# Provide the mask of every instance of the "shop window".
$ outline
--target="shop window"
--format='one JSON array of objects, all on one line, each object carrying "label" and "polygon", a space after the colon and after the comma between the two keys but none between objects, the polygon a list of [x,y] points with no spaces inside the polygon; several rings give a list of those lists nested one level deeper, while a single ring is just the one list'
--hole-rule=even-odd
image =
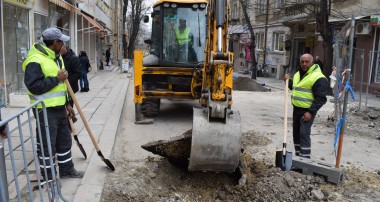
[{"label": "shop window", "polygon": [[41,15],[37,13],[35,13],[34,16],[34,36],[37,37],[33,40],[36,41],[40,40],[43,31],[48,28],[48,17],[43,15]]},{"label": "shop window", "polygon": [[9,85],[9,89],[6,90],[8,94],[14,91],[26,91],[25,85],[23,81],[24,75],[22,68],[22,63],[26,58],[29,47],[29,11],[25,9],[11,5],[4,4],[4,16],[4,40],[5,62],[5,68],[7,85]]},{"label": "shop window", "polygon": [[[67,10],[55,4],[51,3],[49,3],[49,19],[48,23],[49,27],[55,27],[61,30],[63,34],[70,36],[70,11]],[[70,41],[66,42],[65,42],[68,46],[70,43]]]}]

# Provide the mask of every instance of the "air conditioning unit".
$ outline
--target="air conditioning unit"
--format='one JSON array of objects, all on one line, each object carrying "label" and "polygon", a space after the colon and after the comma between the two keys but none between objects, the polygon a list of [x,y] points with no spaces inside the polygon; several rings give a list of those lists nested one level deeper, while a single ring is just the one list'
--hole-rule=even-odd
[{"label": "air conditioning unit", "polygon": [[372,33],[372,27],[369,22],[359,22],[361,23],[357,23],[355,30],[355,34],[360,35],[368,35]]}]

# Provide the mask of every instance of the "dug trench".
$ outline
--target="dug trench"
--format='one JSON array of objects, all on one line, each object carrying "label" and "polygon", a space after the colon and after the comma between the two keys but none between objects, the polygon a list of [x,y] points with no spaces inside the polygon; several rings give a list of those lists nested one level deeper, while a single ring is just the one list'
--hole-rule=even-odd
[{"label": "dug trench", "polygon": [[[114,156],[112,161],[115,165],[116,171],[108,174],[106,183],[103,188],[102,201],[303,201],[307,200],[326,201],[377,201],[380,197],[380,172],[364,171],[355,167],[353,161],[345,163],[345,172],[341,184],[337,185],[326,182],[323,176],[308,176],[292,171],[285,172],[278,168],[274,167],[274,153],[267,150],[268,146],[272,147],[275,135],[270,131],[265,132],[253,130],[249,130],[242,133],[242,146],[245,152],[241,156],[241,163],[239,169],[234,173],[225,173],[203,172],[198,171],[190,172],[185,169],[190,148],[191,135],[190,130],[177,137],[170,138],[168,142],[164,140],[153,141],[143,146],[160,153],[167,153],[167,157],[171,154],[169,159],[158,156],[149,156],[144,159],[119,157],[123,153],[134,150],[122,148],[115,148],[121,154]],[[346,132],[354,137],[367,138],[376,142],[379,135],[363,123],[354,127],[348,127]],[[315,130],[322,134],[329,134],[322,130],[321,125],[332,125],[324,118],[317,120]],[[353,123],[361,123],[366,114],[357,113],[351,117]],[[118,143],[123,144],[138,140],[133,139],[125,140],[119,138]],[[323,130],[334,130],[330,127],[323,127]],[[173,141],[177,141],[176,145],[166,144]],[[356,131],[369,131],[365,133],[356,133]],[[316,144],[322,144],[321,141],[315,140]],[[359,139],[351,145],[358,144]],[[316,133],[313,138],[320,137]],[[135,136],[141,138],[141,133]],[[161,144],[165,147],[155,147]],[[323,136],[323,140],[329,136]],[[281,128],[281,124],[277,124]]]}]

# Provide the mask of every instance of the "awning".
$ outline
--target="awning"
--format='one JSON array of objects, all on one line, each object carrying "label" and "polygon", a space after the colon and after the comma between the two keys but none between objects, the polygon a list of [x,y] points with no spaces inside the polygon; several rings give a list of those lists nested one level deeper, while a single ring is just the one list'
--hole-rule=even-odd
[{"label": "awning", "polygon": [[80,13],[80,10],[76,7],[63,0],[50,0],[48,1],[57,5],[70,11],[70,12],[77,13],[77,14]]},{"label": "awning", "polygon": [[82,12],[83,13],[81,13],[84,18],[92,25],[94,26],[90,28],[94,28],[96,30],[94,31],[102,32],[100,33],[106,32],[106,31],[102,25],[101,25],[91,17],[86,14]]}]

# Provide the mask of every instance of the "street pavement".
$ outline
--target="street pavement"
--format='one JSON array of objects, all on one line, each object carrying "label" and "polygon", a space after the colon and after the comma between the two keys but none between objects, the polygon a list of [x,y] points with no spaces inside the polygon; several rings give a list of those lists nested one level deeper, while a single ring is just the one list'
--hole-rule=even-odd
[{"label": "street pavement", "polygon": [[[126,97],[127,93],[128,85],[134,85],[131,81],[130,73],[122,73],[119,67],[112,66],[106,70],[102,70],[95,73],[89,73],[90,88],[90,92],[77,92],[76,96],[83,112],[90,126],[92,132],[105,158],[112,161],[111,156],[113,149],[121,115],[125,99],[134,99]],[[98,155],[78,113],[77,116],[78,120],[75,124],[79,140],[83,146],[87,154],[88,159],[85,159],[73,140],[72,155],[75,166],[77,170],[85,171],[85,176],[81,179],[62,179],[62,195],[69,201],[76,201],[80,202],[85,201],[101,201],[101,195],[107,173],[111,172]],[[273,78],[258,77],[257,82],[273,89],[280,90],[284,90],[284,81]],[[3,108],[1,112],[4,118],[21,110],[23,108]],[[370,95],[368,99],[368,106],[380,106],[380,98]],[[10,130],[15,130],[16,125],[10,123]],[[17,138],[17,132],[13,132],[11,138]],[[362,94],[362,103],[364,104],[366,94]],[[7,172],[8,178],[12,178],[12,174]],[[236,73],[236,76],[247,76],[245,75]],[[25,116],[20,120],[25,121]],[[41,201],[37,197],[35,201]],[[359,94],[355,95],[358,99]],[[32,169],[32,166],[28,166]]]}]

